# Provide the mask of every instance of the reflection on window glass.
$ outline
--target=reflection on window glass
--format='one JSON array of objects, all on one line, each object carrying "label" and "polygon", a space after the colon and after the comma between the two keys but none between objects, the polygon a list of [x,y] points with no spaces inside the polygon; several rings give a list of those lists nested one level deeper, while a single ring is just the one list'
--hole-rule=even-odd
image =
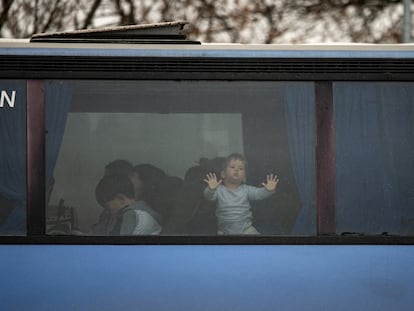
[{"label": "reflection on window glass", "polygon": [[26,81],[0,80],[0,185],[0,235],[22,235],[26,233],[26,86]]},{"label": "reflection on window glass", "polygon": [[[257,234],[270,235],[315,234],[315,169],[314,150],[315,144],[313,83],[180,81],[51,81],[46,84],[47,136],[47,177],[50,193],[47,210],[47,230],[49,234],[134,235],[204,235],[231,234]],[[230,200],[229,211],[223,207],[222,198],[213,199],[205,197],[204,192],[213,175],[219,185],[231,195],[241,191],[241,201]],[[243,155],[243,173],[225,174],[224,158],[234,153]],[[238,222],[230,231],[220,230],[223,218],[227,222]],[[247,189],[243,184],[256,187]],[[222,191],[212,187],[212,191]]]},{"label": "reflection on window glass", "polygon": [[412,235],[414,230],[414,160],[414,84],[406,82],[397,83],[373,82],[356,83],[346,82],[339,82],[334,84],[335,134],[336,146],[336,193],[337,227],[338,233],[349,232],[368,234],[385,234]]}]

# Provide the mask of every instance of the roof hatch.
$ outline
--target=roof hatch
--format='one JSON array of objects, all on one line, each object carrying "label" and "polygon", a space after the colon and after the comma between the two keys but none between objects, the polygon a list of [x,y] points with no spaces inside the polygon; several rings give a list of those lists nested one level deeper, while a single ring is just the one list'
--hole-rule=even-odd
[{"label": "roof hatch", "polygon": [[111,27],[96,29],[87,29],[64,32],[46,33],[35,34],[31,36],[30,42],[88,43],[114,43],[137,44],[200,44],[199,41],[188,40],[186,35],[183,32],[184,26],[189,23],[185,21],[171,21],[173,22],[156,23],[152,24],[134,25]]}]

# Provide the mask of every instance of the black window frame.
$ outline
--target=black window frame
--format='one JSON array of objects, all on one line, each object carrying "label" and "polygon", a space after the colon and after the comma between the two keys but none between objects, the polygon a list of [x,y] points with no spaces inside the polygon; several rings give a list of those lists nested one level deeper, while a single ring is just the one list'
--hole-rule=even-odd
[{"label": "black window frame", "polygon": [[[0,244],[122,244],[133,245],[138,244],[197,245],[209,244],[228,245],[279,245],[283,244],[294,245],[320,244],[324,245],[353,244],[414,244],[414,237],[406,236],[338,236],[335,231],[335,169],[332,83],[338,81],[414,81],[414,76],[410,73],[414,68],[414,57],[406,59],[376,58],[305,58],[298,59],[280,58],[262,58],[162,57],[56,56],[5,56],[1,62],[8,65],[0,69],[0,77],[27,79],[27,236],[0,236]],[[73,236],[51,236],[45,234],[45,124],[44,81],[51,79],[111,79],[134,80],[190,80],[247,81],[306,81],[315,83],[316,144],[315,148],[317,181],[317,236],[311,236]]]}]

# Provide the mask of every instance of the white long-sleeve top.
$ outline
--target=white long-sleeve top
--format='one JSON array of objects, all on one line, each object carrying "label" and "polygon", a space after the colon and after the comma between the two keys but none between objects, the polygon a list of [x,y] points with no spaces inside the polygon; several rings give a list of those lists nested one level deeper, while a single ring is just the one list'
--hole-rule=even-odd
[{"label": "white long-sleeve top", "polygon": [[243,184],[236,189],[232,190],[220,184],[217,189],[213,191],[206,187],[204,191],[204,197],[208,200],[217,202],[216,207],[216,216],[218,220],[218,230],[226,234],[241,234],[244,230],[246,228],[252,225],[252,215],[250,201],[253,200],[259,200],[264,199],[272,195],[273,192],[268,191],[263,187],[260,188]]}]

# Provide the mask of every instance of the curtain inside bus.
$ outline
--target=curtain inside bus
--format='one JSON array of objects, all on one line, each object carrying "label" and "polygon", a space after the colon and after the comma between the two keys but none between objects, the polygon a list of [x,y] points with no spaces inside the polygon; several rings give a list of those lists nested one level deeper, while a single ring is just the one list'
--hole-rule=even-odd
[{"label": "curtain inside bus", "polygon": [[285,87],[285,114],[288,133],[290,154],[292,159],[294,175],[300,198],[301,204],[301,208],[293,228],[292,234],[305,235],[312,235],[316,234],[316,212],[315,197],[316,189],[315,146],[316,142],[315,129],[315,108],[314,84],[308,82],[298,83],[287,83]]},{"label": "curtain inside bus", "polygon": [[53,185],[53,172],[55,167],[63,137],[70,105],[72,98],[72,88],[70,83],[57,80],[46,81],[45,85],[46,117],[46,178],[47,186],[50,187]]},{"label": "curtain inside bus", "polygon": [[352,232],[374,234],[386,233],[391,234],[410,234],[414,227],[414,173],[414,83],[339,82],[334,84],[334,95],[336,182],[337,232]]},{"label": "curtain inside bus", "polygon": [[[25,199],[26,201],[26,92],[25,81],[0,80],[0,89],[2,93],[2,104],[0,108],[0,212],[0,234],[13,235],[24,234],[26,230],[26,214],[25,210],[26,206]],[[7,93],[8,99],[12,98],[13,91],[15,95],[13,107],[4,98]]]}]

